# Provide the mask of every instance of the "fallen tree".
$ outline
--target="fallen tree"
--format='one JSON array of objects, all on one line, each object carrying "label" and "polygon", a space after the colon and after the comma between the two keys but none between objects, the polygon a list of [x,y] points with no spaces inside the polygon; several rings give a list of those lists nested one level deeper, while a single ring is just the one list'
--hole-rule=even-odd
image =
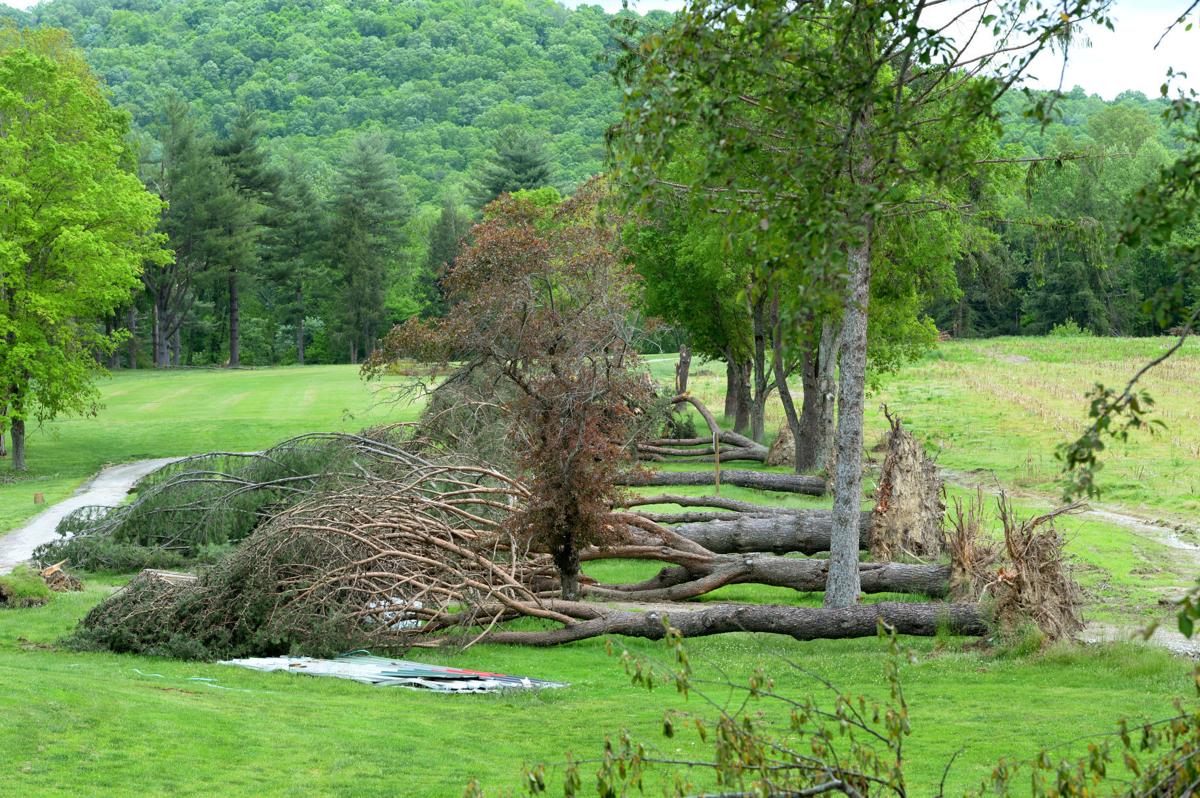
[{"label": "fallen tree", "polygon": [[[733,518],[681,523],[674,527],[677,533],[701,545],[710,551],[722,553],[746,552],[801,553],[809,555],[829,551],[831,542],[831,512],[827,510],[798,510],[793,512],[764,515],[737,514]],[[860,524],[862,549],[869,547],[872,512],[863,512]]]},{"label": "fallen tree", "polygon": [[733,431],[721,428],[708,408],[694,396],[684,393],[671,398],[672,405],[691,404],[701,416],[709,430],[708,437],[672,438],[660,438],[637,442],[638,457],[661,462],[671,458],[686,462],[704,462],[744,460],[765,462],[768,454],[768,448],[750,438]]},{"label": "fallen tree", "polygon": [[[755,632],[788,635],[798,640],[837,639],[877,636],[881,622],[900,634],[934,636],[941,629],[957,635],[984,635],[989,629],[986,613],[975,604],[915,603],[882,602],[875,604],[862,604],[842,609],[740,604],[720,604],[693,611],[666,612],[655,610],[644,612],[616,610],[595,611],[592,616],[559,629],[544,631],[497,631],[487,636],[490,642],[540,646],[556,645],[596,637],[615,634],[652,639],[664,638],[668,625],[683,637],[697,637],[736,632]],[[558,607],[560,611],[572,608]]]},{"label": "fallen tree", "polygon": [[[825,482],[821,477],[732,469],[721,469],[719,483],[760,490],[819,496],[825,493]],[[617,484],[631,487],[666,486],[708,486],[717,484],[717,476],[715,470],[699,471],[680,471],[628,472],[620,476]]]}]

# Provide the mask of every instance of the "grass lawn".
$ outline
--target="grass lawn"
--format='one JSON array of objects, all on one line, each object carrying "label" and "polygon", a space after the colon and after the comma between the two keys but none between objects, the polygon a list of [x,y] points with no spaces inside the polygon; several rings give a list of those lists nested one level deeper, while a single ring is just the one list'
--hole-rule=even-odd
[{"label": "grass lawn", "polygon": [[95,418],[66,418],[30,428],[27,446],[28,474],[13,475],[6,460],[0,462],[0,529],[8,530],[43,509],[33,504],[33,493],[42,491],[50,504],[63,498],[106,464],[216,450],[239,451],[257,450],[304,431],[352,431],[386,420],[403,420],[416,414],[411,409],[380,405],[376,400],[376,387],[359,380],[357,366],[339,365],[245,370],[198,369],[169,372],[119,371],[100,383],[102,409]]},{"label": "grass lawn", "polygon": [[[571,688],[535,696],[444,696],[163,659],[63,652],[52,645],[125,577],[92,576],[84,594],[56,596],[45,608],[0,611],[0,763],[3,795],[460,796],[468,779],[517,795],[521,763],[599,756],[605,735],[626,727],[651,744],[687,754],[694,741],[685,733],[667,741],[659,734],[663,709],[681,702],[670,688],[648,694],[632,685],[600,639],[542,651],[481,645],[461,654],[421,652],[413,657],[571,682]],[[956,639],[910,639],[916,658],[901,671],[912,711],[913,735],[906,746],[911,795],[933,795],[947,758],[963,749],[948,781],[947,796],[978,784],[998,757],[1030,756],[1044,745],[1077,741],[1055,753],[1080,753],[1080,736],[1109,732],[1117,718],[1158,718],[1191,689],[1191,663],[1148,647],[1125,644],[1057,648],[1034,654],[980,653]],[[325,429],[352,429],[412,415],[413,410],[377,406],[351,366],[119,375],[103,386],[105,409],[98,418],[58,421],[30,437],[30,477],[0,486],[0,528],[32,514],[35,489],[54,502],[106,462],[220,449],[256,450],[295,433]],[[1055,493],[1051,449],[1082,421],[1082,393],[1096,377],[1114,383],[1155,348],[1146,341],[1004,339],[953,343],[884,381],[875,399],[886,401],[940,452],[940,462],[958,471],[983,473],[1020,493],[1021,507],[1040,510]],[[1176,370],[1150,381],[1171,427],[1141,448],[1118,449],[1104,474],[1114,486],[1106,501],[1132,512],[1162,514],[1194,526],[1200,513],[1189,479],[1200,479],[1200,469],[1186,447],[1199,444],[1197,385],[1200,349],[1190,348]],[[1118,525],[1082,517],[1066,522],[1079,574],[1090,595],[1089,618],[1165,616],[1156,598],[1192,580],[1194,560]],[[764,666],[794,695],[813,689],[782,662],[786,657],[829,678],[847,691],[879,695],[884,645],[877,640],[799,642],[767,636],[730,635],[690,642],[693,659],[739,679]],[[820,597],[754,586],[733,586],[716,598],[814,604]],[[724,371],[705,364],[696,368],[695,391],[716,408]],[[607,561],[588,566],[598,576],[628,578],[639,565]],[[657,643],[619,640],[641,654],[659,652]],[[872,413],[868,443],[882,436],[883,420]],[[673,360],[652,357],[652,369],[665,378]],[[815,507],[829,500],[798,497],[786,501]],[[722,494],[758,499],[752,492],[726,487]]]}]

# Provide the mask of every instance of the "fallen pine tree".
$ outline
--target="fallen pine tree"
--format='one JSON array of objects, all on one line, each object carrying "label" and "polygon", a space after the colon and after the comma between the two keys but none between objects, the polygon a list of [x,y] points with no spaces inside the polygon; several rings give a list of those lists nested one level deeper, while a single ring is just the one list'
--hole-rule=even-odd
[{"label": "fallen pine tree", "polygon": [[[803,475],[735,469],[722,469],[719,473],[719,483],[752,489],[817,496],[824,495],[826,487],[824,478]],[[677,471],[630,472],[623,475],[617,484],[632,487],[665,486],[708,486],[717,484],[718,479],[716,470],[698,471]]]},{"label": "fallen pine tree", "polygon": [[708,408],[695,397],[689,394],[680,394],[670,400],[672,405],[691,404],[701,416],[709,430],[708,437],[699,436],[684,438],[655,438],[637,442],[636,449],[639,458],[661,462],[674,459],[684,462],[706,462],[744,460],[766,462],[768,447],[736,432],[721,428]]},{"label": "fallen pine tree", "polygon": [[[1070,634],[1072,609],[1035,607],[1041,601],[1075,602],[1078,593],[1050,583],[1071,578],[1061,563],[1061,539],[1042,529],[1054,516],[1011,526],[1014,535],[1007,548],[985,556],[969,530],[955,550],[975,547],[964,579],[962,567],[864,563],[863,586],[891,590],[901,586],[941,595],[957,584],[959,603],[866,604],[838,610],[769,605],[701,605],[672,602],[727,585],[750,582],[808,589],[821,588],[824,562],[760,554],[751,556],[716,554],[663,526],[630,513],[613,513],[612,524],[627,531],[610,544],[585,552],[585,560],[611,556],[666,561],[670,566],[650,581],[629,585],[584,584],[585,594],[623,604],[562,600],[553,560],[513,534],[505,521],[530,495],[520,483],[487,467],[430,463],[399,480],[372,480],[353,488],[315,495],[263,523],[242,546],[192,582],[141,577],[88,613],[73,641],[79,646],[203,658],[300,652],[321,655],[363,646],[390,652],[418,646],[468,646],[481,640],[530,645],[552,645],[607,634],[661,637],[664,613],[684,636],[764,631],[805,639],[875,635],[880,619],[905,634],[935,634],[940,627],[961,634],[984,634],[988,615],[975,601],[983,585],[999,619],[1030,617],[1053,634]],[[525,617],[555,628],[514,629],[507,623]]]}]

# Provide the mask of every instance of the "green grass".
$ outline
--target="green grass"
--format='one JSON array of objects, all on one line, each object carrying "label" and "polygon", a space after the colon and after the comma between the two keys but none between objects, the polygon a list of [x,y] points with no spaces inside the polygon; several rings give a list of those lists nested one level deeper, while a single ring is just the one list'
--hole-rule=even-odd
[{"label": "green grass", "polygon": [[52,594],[38,572],[27,566],[23,565],[17,567],[10,573],[0,576],[0,606],[6,606],[16,608],[42,604],[49,600]]},{"label": "green grass", "polygon": [[191,454],[213,450],[244,451],[260,449],[299,433],[324,430],[351,431],[383,421],[411,419],[414,411],[376,403],[375,385],[368,386],[359,379],[356,366],[338,366],[249,370],[120,371],[100,384],[102,409],[97,417],[61,419],[31,429],[28,438],[28,474],[14,475],[4,460],[0,477],[0,529],[10,529],[44,508],[34,505],[34,494],[41,491],[49,504],[64,498],[104,465],[148,458]]},{"label": "green grass", "polygon": [[[600,639],[546,651],[482,645],[459,655],[419,653],[420,659],[569,681],[568,689],[532,696],[445,696],[282,674],[262,674],[219,665],[126,656],[62,652],[47,648],[109,589],[109,580],[91,581],[85,594],[59,594],[47,608],[0,611],[0,758],[6,763],[5,790],[14,795],[171,796],[460,796],[467,779],[477,778],[491,790],[517,790],[522,762],[560,762],[568,750],[580,759],[600,756],[604,735],[629,727],[643,741],[664,750],[699,753],[688,734],[666,741],[659,733],[664,708],[683,704],[669,687],[650,694],[632,685]],[[1076,740],[1057,754],[1080,753],[1079,736],[1111,732],[1115,717],[1155,718],[1169,711],[1171,697],[1190,689],[1190,664],[1155,650],[1127,645],[1052,650],[1035,656],[996,657],[963,650],[959,640],[906,640],[916,658],[902,670],[914,731],[906,746],[912,795],[932,795],[948,757],[963,748],[949,781],[950,794],[980,782],[997,756],[1033,756],[1041,746]],[[876,639],[803,643],[767,636],[731,635],[689,643],[703,675],[713,677],[715,664],[740,681],[759,665],[774,674],[781,689],[802,696],[815,687],[784,664],[784,657],[832,678],[844,690],[880,698],[884,645]],[[634,652],[658,657],[658,644],[623,640]]]},{"label": "green grass", "polygon": [[[414,658],[568,681],[569,689],[536,696],[442,696],[279,674],[262,674],[211,664],[56,650],[52,645],[123,577],[91,577],[83,594],[56,594],[46,607],[0,611],[0,752],[6,779],[0,793],[17,795],[460,796],[468,779],[517,794],[521,763],[600,755],[604,736],[625,727],[660,749],[693,753],[691,737],[660,738],[662,711],[682,700],[669,689],[647,693],[631,684],[600,639],[544,651],[482,645],[462,654],[419,652]],[[1060,647],[1041,654],[983,653],[954,638],[904,640],[917,656],[901,672],[912,710],[913,735],[906,745],[911,795],[933,794],[948,757],[963,749],[948,781],[948,796],[979,783],[997,758],[1031,756],[1044,745],[1076,740],[1054,754],[1081,753],[1083,736],[1109,732],[1119,716],[1139,720],[1161,717],[1191,688],[1191,663],[1145,646]],[[304,431],[353,428],[412,416],[413,410],[376,406],[352,366],[244,371],[122,374],[104,385],[105,409],[98,418],[58,421],[30,438],[30,477],[0,487],[0,526],[32,514],[34,490],[59,499],[106,462],[220,449],[252,450]],[[1022,512],[1042,511],[1055,495],[1051,447],[1083,417],[1082,393],[1097,375],[1110,382],[1152,352],[1155,343],[1098,339],[1018,340],[953,343],[884,382],[874,404],[885,400],[937,449],[944,466],[989,477],[1017,492]],[[1078,574],[1089,594],[1089,618],[1138,622],[1168,615],[1157,599],[1192,580],[1194,560],[1120,526],[1087,517],[1064,520]],[[1200,407],[1183,389],[1197,367],[1197,348],[1190,348],[1177,370],[1151,382],[1172,429],[1140,449],[1121,450],[1105,473],[1121,486],[1105,499],[1131,511],[1161,513],[1193,524],[1200,515],[1187,480],[1198,478],[1193,461],[1174,464],[1200,436],[1200,426],[1185,423]],[[813,686],[787,669],[784,657],[826,676],[848,691],[880,695],[884,645],[878,640],[800,642],[767,636],[730,635],[689,642],[694,660],[741,680],[762,665],[793,695],[809,693]],[[731,586],[715,598],[814,605],[820,596],[758,586]],[[594,575],[627,581],[654,571],[652,564],[608,561],[587,566]],[[724,370],[703,364],[696,369],[695,391],[716,408]],[[772,496],[771,501],[798,506],[825,506],[829,499]],[[725,486],[722,495],[763,501],[763,494]],[[657,654],[657,643],[620,641],[636,653]],[[868,443],[883,436],[881,415],[871,413]],[[673,361],[663,356],[650,365],[665,378]],[[776,428],[783,418],[773,409],[768,427]]]}]

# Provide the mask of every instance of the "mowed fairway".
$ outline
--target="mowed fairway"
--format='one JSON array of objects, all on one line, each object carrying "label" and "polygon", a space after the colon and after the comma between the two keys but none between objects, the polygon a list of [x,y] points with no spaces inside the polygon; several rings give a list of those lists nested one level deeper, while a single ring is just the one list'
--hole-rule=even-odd
[{"label": "mowed fairway", "polygon": [[[571,688],[533,696],[445,696],[146,657],[72,653],[52,645],[125,576],[91,576],[84,594],[62,595],[42,609],[0,612],[0,795],[457,796],[472,777],[494,793],[519,794],[521,764],[600,756],[605,736],[626,727],[647,743],[684,758],[700,753],[692,735],[660,736],[663,709],[683,702],[669,686],[650,693],[633,686],[601,639],[543,651],[482,645],[460,654],[415,652],[413,658],[567,681]],[[1027,757],[1050,745],[1053,757],[1083,753],[1085,736],[1110,732],[1119,717],[1141,720],[1167,715],[1173,699],[1190,692],[1192,662],[1143,645],[1058,646],[1047,651],[978,650],[959,638],[904,640],[916,656],[901,668],[914,728],[905,750],[912,795],[934,795],[948,757],[962,750],[947,780],[947,796],[978,785],[999,757]],[[30,514],[33,490],[64,493],[106,462],[220,449],[256,450],[297,432],[350,429],[413,417],[414,409],[378,405],[351,366],[119,375],[104,386],[106,408],[98,418],[64,421],[35,436],[30,443],[31,478],[0,487],[0,506],[12,519]],[[1052,447],[1083,414],[1081,394],[1096,377],[1120,376],[1154,350],[1155,342],[1013,340],[953,343],[884,381],[873,405],[886,401],[939,451],[942,464],[1022,491],[1022,507],[1045,507],[1054,495]],[[1070,548],[1089,594],[1088,617],[1169,617],[1155,598],[1192,580],[1195,560],[1119,525],[1074,518]],[[689,642],[696,667],[742,681],[760,666],[775,676],[782,691],[801,695],[817,688],[788,669],[785,658],[826,676],[846,691],[881,697],[884,644],[877,640],[799,642],[768,636],[731,635]],[[1200,519],[1185,486],[1197,463],[1171,457],[1200,439],[1197,427],[1175,427],[1200,405],[1182,386],[1196,372],[1198,351],[1192,347],[1181,361],[1182,375],[1151,382],[1172,428],[1142,448],[1130,447],[1104,473],[1124,485],[1127,474],[1159,469],[1139,491],[1106,497],[1119,510],[1167,514],[1193,526]],[[816,604],[820,596],[735,585],[714,598]],[[694,390],[717,408],[723,373],[716,365],[699,366]],[[608,577],[638,577],[625,562],[593,564]],[[639,653],[658,655],[655,642],[616,640]],[[667,377],[672,360],[651,357],[656,376]],[[883,434],[879,413],[872,415],[868,446]],[[777,427],[782,415],[774,409],[768,427]],[[726,488],[730,496],[762,498]]]},{"label": "mowed fairway", "polygon": [[416,416],[413,409],[380,402],[379,383],[363,383],[354,365],[242,370],[119,371],[100,382],[102,408],[96,417],[66,418],[31,427],[28,443],[28,474],[16,476],[9,471],[7,458],[0,462],[0,529],[9,529],[41,509],[33,504],[34,492],[43,492],[48,503],[62,499],[105,464],[157,457],[193,454],[213,450],[242,451],[262,449],[290,436],[310,431],[354,431],[382,421],[402,420]]}]

